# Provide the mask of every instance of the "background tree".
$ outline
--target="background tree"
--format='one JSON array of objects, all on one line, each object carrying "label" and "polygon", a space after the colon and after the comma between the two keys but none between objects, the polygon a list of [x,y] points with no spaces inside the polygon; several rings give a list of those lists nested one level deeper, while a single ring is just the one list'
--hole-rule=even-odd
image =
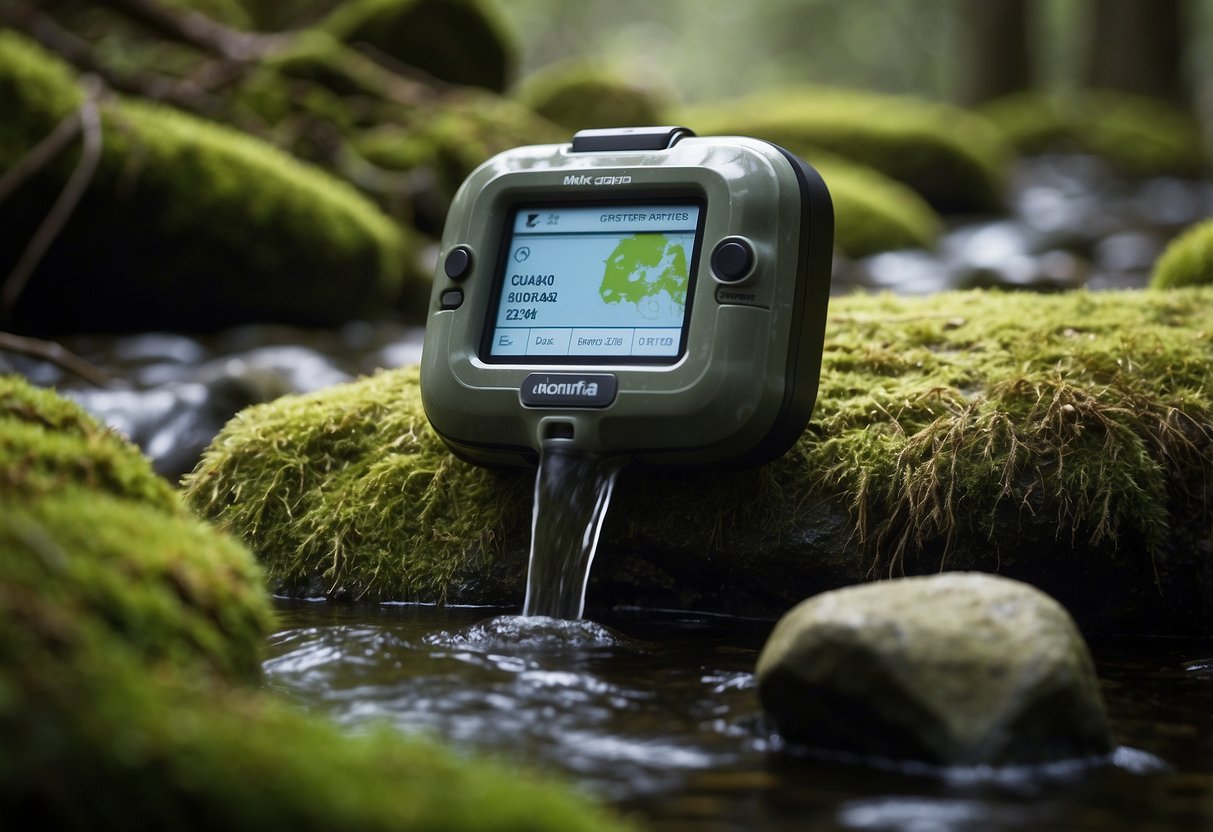
[{"label": "background tree", "polygon": [[1186,107],[1191,101],[1184,66],[1186,4],[1181,0],[1101,0],[1094,5],[1086,80],[1090,87],[1112,89],[1161,99]]}]

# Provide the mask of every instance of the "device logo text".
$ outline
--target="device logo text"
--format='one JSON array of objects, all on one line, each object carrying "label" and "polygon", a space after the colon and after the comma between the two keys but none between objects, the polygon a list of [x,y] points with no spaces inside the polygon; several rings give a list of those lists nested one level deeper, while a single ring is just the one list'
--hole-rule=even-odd
[{"label": "device logo text", "polygon": [[521,404],[527,407],[542,408],[574,407],[579,408],[605,408],[615,400],[617,389],[617,377],[610,374],[532,373],[525,378],[519,390]]},{"label": "device logo text", "polygon": [[570,174],[563,177],[563,185],[584,186],[588,185],[599,186],[609,186],[629,184],[633,180],[631,175],[605,175],[595,176],[588,174]]}]

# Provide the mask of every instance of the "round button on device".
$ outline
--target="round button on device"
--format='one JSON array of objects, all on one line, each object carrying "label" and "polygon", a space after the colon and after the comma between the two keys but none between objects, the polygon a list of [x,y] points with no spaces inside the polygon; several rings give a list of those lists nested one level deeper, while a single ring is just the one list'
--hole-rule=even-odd
[{"label": "round button on device", "polygon": [[444,262],[444,273],[453,280],[459,280],[467,276],[470,271],[472,263],[472,253],[468,247],[460,245],[452,249],[447,255]]},{"label": "round button on device", "polygon": [[742,280],[750,274],[754,265],[754,252],[749,242],[742,238],[726,238],[716,245],[712,253],[710,262],[712,270],[716,278],[723,282],[736,282]]}]

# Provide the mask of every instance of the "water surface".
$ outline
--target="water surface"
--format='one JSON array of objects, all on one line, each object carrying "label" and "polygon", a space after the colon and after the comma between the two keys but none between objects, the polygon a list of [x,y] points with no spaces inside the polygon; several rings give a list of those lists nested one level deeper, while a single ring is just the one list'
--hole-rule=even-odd
[{"label": "water surface", "polygon": [[280,600],[280,630],[271,638],[266,666],[269,686],[355,730],[384,719],[404,732],[435,735],[460,750],[488,752],[570,781],[660,830],[861,830],[901,832],[998,832],[1014,830],[1213,830],[1213,644],[1152,639],[1093,645],[1119,747],[1109,758],[1022,769],[942,769],[813,755],[785,747],[765,724],[756,701],[751,670],[772,623],[683,612],[591,611],[590,621],[522,618],[508,610],[393,605],[351,606]]}]

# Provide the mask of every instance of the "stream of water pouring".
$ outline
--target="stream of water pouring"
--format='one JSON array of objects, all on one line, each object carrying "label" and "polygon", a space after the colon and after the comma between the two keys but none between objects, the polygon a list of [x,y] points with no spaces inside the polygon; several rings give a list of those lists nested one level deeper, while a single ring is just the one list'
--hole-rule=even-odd
[{"label": "stream of water pouring", "polygon": [[567,441],[555,440],[543,443],[535,484],[531,544],[526,595],[523,610],[523,616],[546,616],[563,619],[581,619],[584,609],[586,588],[600,533],[617,477],[625,464],[622,458],[604,458],[574,450]]}]

